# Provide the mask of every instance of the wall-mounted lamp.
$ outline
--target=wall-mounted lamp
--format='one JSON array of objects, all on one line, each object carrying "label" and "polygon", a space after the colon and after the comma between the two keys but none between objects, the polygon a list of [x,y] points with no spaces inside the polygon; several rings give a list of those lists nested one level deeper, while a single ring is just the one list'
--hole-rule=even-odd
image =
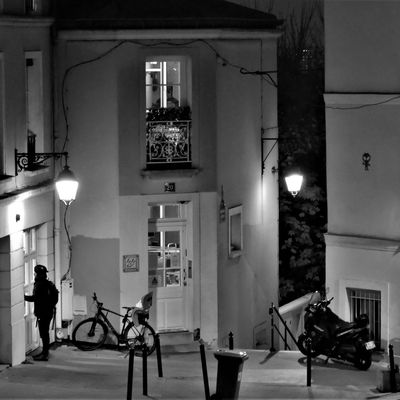
[{"label": "wall-mounted lamp", "polygon": [[44,162],[51,158],[58,159],[65,156],[65,165],[63,169],[56,179],[56,188],[60,199],[68,206],[76,197],[77,190],[79,184],[74,175],[70,170],[67,164],[68,152],[35,153],[35,135],[29,132],[28,137],[28,149],[27,153],[18,153],[17,149],[15,149],[15,175],[22,171],[33,171],[45,167]]},{"label": "wall-mounted lamp", "polygon": [[[265,168],[265,163],[268,157],[271,153],[273,149],[279,141],[279,138],[262,138],[261,148],[262,166],[262,175],[264,174]],[[303,180],[303,176],[298,173],[293,173],[285,177],[285,179],[288,191],[294,196],[298,194],[301,188]],[[274,141],[273,145],[266,155],[264,157],[264,141]],[[271,169],[271,173],[275,174],[279,171],[277,167],[273,166]]]},{"label": "wall-mounted lamp", "polygon": [[285,179],[288,190],[294,197],[298,194],[301,188],[303,180],[303,176],[301,174],[297,173],[293,173],[293,174],[286,176]]}]

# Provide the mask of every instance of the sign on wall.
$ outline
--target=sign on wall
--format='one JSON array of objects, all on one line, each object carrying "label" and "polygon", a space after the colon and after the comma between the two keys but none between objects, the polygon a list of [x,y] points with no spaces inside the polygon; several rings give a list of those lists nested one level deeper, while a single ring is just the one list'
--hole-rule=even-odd
[{"label": "sign on wall", "polygon": [[123,258],[123,272],[135,272],[139,271],[139,255],[137,254],[133,254],[135,255],[124,255]]}]

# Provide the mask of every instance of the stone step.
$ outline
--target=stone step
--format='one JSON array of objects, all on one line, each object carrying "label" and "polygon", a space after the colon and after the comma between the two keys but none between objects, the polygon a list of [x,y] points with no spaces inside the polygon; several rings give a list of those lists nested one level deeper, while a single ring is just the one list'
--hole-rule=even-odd
[{"label": "stone step", "polygon": [[198,341],[193,341],[193,332],[183,331],[169,331],[167,332],[159,332],[161,348],[163,352],[190,352],[199,350],[199,345]]}]

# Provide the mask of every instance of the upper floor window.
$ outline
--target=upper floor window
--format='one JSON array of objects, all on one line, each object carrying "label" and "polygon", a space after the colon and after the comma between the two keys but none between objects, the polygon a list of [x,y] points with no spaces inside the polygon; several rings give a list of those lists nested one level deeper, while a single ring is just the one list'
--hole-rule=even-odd
[{"label": "upper floor window", "polygon": [[191,117],[190,100],[191,94],[190,63],[186,57],[178,56],[167,56],[163,57],[148,57],[145,62],[146,76],[145,86],[146,94],[146,158],[147,168],[154,169],[186,168],[191,166]]},{"label": "upper floor window", "polygon": [[26,82],[25,86],[26,94],[26,120],[27,136],[35,136],[36,147],[36,151],[43,151],[44,145],[44,138],[43,127],[44,123],[43,118],[43,94],[42,65],[41,52],[27,52],[25,56],[25,72]]},{"label": "upper floor window", "polygon": [[38,14],[40,11],[40,1],[38,0],[25,0],[25,10],[26,14],[30,15],[34,14]]}]

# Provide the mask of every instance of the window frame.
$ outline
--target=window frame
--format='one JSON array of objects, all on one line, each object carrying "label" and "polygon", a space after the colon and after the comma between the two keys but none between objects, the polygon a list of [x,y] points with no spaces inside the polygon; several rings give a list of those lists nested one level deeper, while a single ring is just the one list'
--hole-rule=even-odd
[{"label": "window frame", "polygon": [[[161,174],[165,175],[169,171],[174,170],[181,171],[181,173],[193,175],[198,171],[195,166],[198,165],[199,155],[198,156],[199,149],[198,136],[197,132],[198,128],[196,123],[197,119],[197,97],[195,97],[196,92],[197,78],[195,65],[196,61],[196,56],[195,49],[191,48],[171,49],[159,48],[161,49],[151,48],[151,49],[143,47],[141,51],[139,71],[140,103],[139,107],[140,117],[140,157],[143,176],[151,177],[153,174],[157,175]],[[149,168],[147,162],[147,148],[146,131],[147,127],[146,120],[147,111],[146,96],[146,61],[153,57],[158,59],[163,57],[169,60],[185,60],[185,66],[186,76],[181,88],[185,87],[186,93],[186,100],[185,104],[190,107],[191,115],[191,161],[190,166],[186,165],[178,166],[173,164],[174,168],[163,168],[157,169]]]}]

